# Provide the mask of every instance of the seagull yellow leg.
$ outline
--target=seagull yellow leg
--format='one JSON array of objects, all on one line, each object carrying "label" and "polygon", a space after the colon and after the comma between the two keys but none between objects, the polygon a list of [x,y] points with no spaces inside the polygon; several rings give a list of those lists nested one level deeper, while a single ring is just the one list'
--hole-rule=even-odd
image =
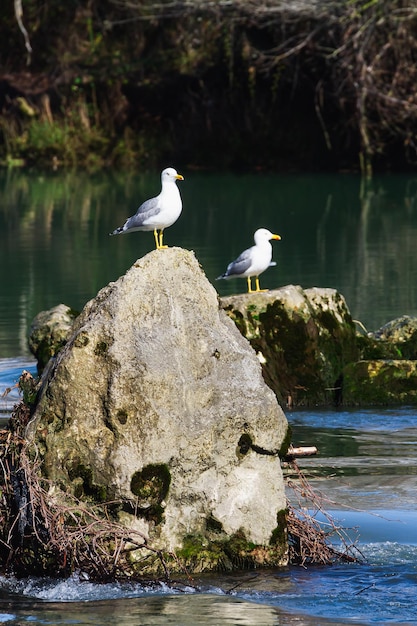
[{"label": "seagull yellow leg", "polygon": [[255,279],[255,291],[258,292],[265,292],[269,290],[265,289],[260,289],[259,277],[257,276]]},{"label": "seagull yellow leg", "polygon": [[167,245],[163,245],[163,229],[160,229],[159,238],[159,242],[158,249],[168,248],[168,246]]},{"label": "seagull yellow leg", "polygon": [[169,247],[167,245],[163,245],[163,229],[160,229],[159,234],[157,229],[154,229],[154,235],[156,247],[156,249],[160,249],[167,248]]},{"label": "seagull yellow leg", "polygon": [[252,293],[253,292],[251,282],[251,278],[249,275],[247,278],[248,293]]}]

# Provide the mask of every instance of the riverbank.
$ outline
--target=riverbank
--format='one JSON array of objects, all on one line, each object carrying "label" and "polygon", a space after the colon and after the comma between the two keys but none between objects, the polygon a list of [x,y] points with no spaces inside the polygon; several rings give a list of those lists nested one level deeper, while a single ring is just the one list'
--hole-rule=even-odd
[{"label": "riverbank", "polygon": [[0,28],[0,53],[4,68],[0,76],[0,163],[5,166],[83,167],[92,171],[109,166],[150,169],[170,160],[190,168],[289,171],[361,171],[369,176],[373,170],[410,169],[417,153],[412,137],[417,117],[414,55],[417,45],[413,36],[416,18],[413,8],[403,8],[402,3],[328,1],[311,3],[255,2],[249,0],[205,3],[198,0],[167,4],[118,2],[104,6],[96,0],[86,6],[55,1],[41,14],[33,3],[27,3],[18,24],[10,2]]}]

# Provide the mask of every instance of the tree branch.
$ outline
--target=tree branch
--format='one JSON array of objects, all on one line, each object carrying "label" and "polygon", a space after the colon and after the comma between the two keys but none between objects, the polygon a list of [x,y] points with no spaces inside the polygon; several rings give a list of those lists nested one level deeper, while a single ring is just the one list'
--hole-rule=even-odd
[{"label": "tree branch", "polygon": [[23,23],[23,17],[22,0],[14,0],[14,7],[16,19],[20,30],[24,36],[25,44],[26,49],[28,54],[27,57],[27,65],[30,65],[31,61],[32,49],[28,33]]}]

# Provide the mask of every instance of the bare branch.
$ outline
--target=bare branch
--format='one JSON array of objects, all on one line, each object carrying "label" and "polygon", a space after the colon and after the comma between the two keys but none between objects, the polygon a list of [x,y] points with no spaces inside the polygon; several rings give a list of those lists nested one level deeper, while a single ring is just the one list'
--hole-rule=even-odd
[{"label": "bare branch", "polygon": [[23,15],[22,0],[14,0],[14,7],[16,19],[20,30],[24,36],[25,44],[26,49],[28,54],[27,57],[27,65],[30,65],[31,61],[31,56],[33,51],[31,45],[28,33],[23,23]]}]

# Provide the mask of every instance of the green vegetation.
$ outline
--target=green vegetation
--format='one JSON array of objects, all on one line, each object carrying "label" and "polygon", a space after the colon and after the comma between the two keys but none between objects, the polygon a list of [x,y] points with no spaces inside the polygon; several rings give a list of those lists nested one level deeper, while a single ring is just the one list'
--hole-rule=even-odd
[{"label": "green vegetation", "polygon": [[80,0],[70,2],[25,0],[23,21],[27,34],[17,24],[12,0],[6,1],[0,27],[0,56],[3,72],[0,76],[0,162],[5,166],[83,167],[93,171],[108,166],[153,168],[170,159],[201,167],[288,170],[299,169],[360,169],[369,176],[373,169],[404,168],[415,163],[417,154],[414,132],[417,119],[416,67],[417,41],[414,36],[417,23],[416,11],[399,0],[353,0],[319,4],[245,1],[168,3],[91,0],[87,5]]}]

